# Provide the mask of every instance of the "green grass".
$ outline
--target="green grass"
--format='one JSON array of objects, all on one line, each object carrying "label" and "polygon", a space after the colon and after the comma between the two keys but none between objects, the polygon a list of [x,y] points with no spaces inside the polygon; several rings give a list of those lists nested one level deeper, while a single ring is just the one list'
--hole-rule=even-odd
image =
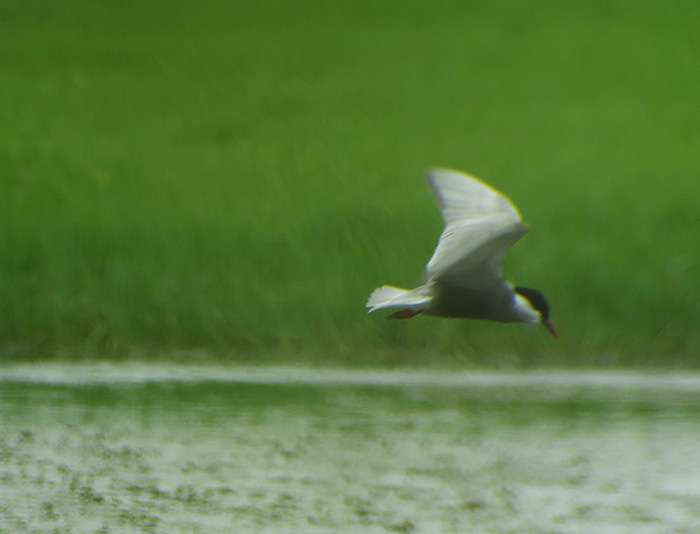
[{"label": "green grass", "polygon": [[[700,43],[694,34],[700,8],[695,2],[489,2],[293,1],[169,3],[165,6],[132,1],[100,5],[82,0],[9,4],[0,7],[0,51],[0,347],[5,358],[84,353],[113,356],[198,349],[232,358],[457,365],[651,365],[696,366],[700,364],[700,179],[700,106]],[[412,285],[419,277],[441,230],[441,221],[420,175],[434,164],[465,169],[503,190],[518,204],[533,230],[509,255],[505,272],[512,281],[544,290],[564,341],[550,341],[545,331],[524,326],[422,318],[392,323],[363,311],[367,293],[380,284]]]}]

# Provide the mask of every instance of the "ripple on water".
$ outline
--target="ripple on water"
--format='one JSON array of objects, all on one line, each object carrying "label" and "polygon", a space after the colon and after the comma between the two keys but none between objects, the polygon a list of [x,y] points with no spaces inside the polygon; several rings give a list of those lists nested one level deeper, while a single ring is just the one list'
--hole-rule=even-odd
[{"label": "ripple on water", "polygon": [[336,532],[622,532],[655,533],[700,531],[700,456],[697,451],[700,380],[694,376],[573,373],[429,373],[247,368],[138,366],[62,366],[5,368],[0,383],[0,481],[0,531],[45,531],[67,529],[73,532],[121,531],[182,532]]}]

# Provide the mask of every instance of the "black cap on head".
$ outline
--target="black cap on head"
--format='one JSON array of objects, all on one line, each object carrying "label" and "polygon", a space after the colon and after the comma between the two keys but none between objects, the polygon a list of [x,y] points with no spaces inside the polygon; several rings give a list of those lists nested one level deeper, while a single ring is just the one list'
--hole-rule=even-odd
[{"label": "black cap on head", "polygon": [[515,292],[523,296],[530,302],[534,309],[538,310],[541,314],[544,321],[548,321],[550,312],[548,303],[545,297],[539,290],[523,287],[515,287]]}]

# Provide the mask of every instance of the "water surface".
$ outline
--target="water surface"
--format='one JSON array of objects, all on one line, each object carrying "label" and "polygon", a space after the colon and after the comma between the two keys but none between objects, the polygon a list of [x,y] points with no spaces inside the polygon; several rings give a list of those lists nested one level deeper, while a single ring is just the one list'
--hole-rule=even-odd
[{"label": "water surface", "polygon": [[587,373],[460,373],[413,371],[352,371],[285,368],[142,365],[61,365],[0,367],[0,532],[203,532],[278,532],[633,533],[700,532],[700,377],[677,374]]}]

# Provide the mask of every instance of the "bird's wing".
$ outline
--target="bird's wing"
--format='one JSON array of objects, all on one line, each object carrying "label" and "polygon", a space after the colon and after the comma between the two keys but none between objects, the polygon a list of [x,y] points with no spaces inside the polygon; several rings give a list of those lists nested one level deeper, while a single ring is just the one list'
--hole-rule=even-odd
[{"label": "bird's wing", "polygon": [[438,204],[446,225],[427,267],[428,280],[447,280],[451,283],[465,287],[473,286],[484,287],[501,281],[501,267],[508,251],[529,229],[522,221],[519,211],[506,196],[478,179],[458,171],[446,169],[431,169],[425,175]]}]

